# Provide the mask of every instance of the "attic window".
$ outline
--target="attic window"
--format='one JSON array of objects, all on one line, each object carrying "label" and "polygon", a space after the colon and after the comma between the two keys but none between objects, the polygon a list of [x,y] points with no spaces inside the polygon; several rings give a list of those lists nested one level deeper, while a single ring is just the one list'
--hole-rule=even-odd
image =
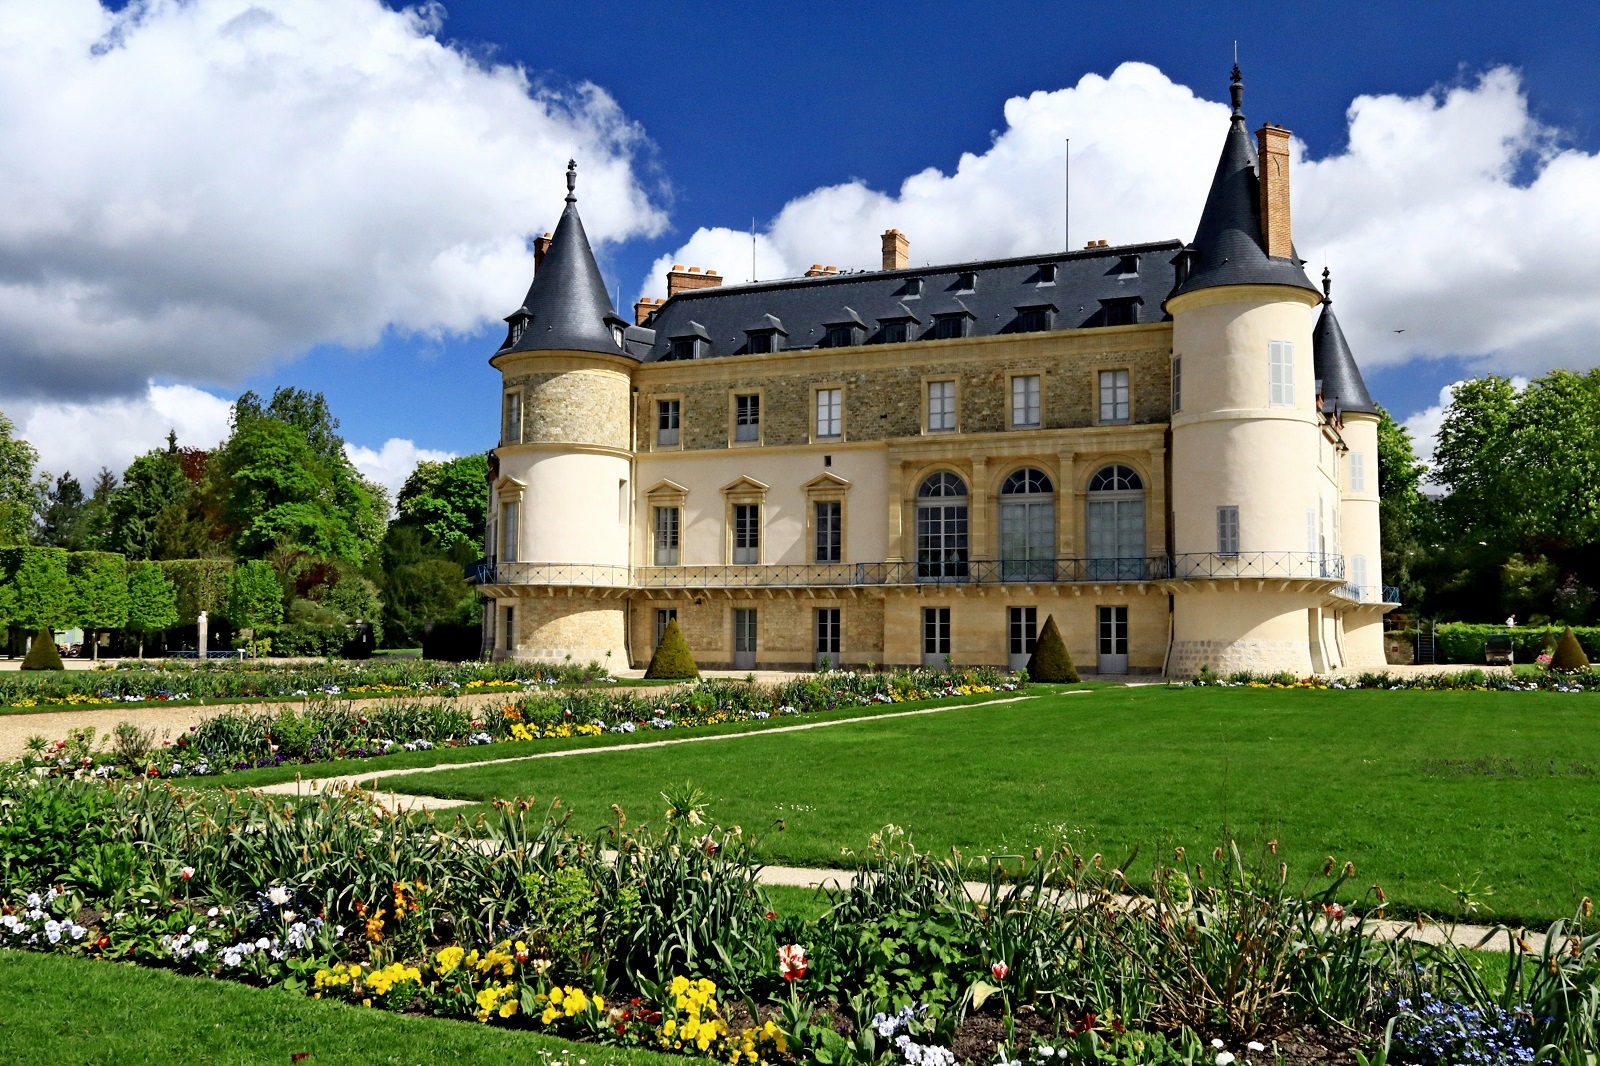
[{"label": "attic window", "polygon": [[880,335],[882,343],[905,343],[908,339],[908,323],[904,320],[884,322]]},{"label": "attic window", "polygon": [[1040,267],[1038,274],[1038,285],[1052,285],[1056,284],[1057,276],[1057,266],[1054,264],[1045,264]]},{"label": "attic window", "polygon": [[747,331],[747,343],[746,350],[748,354],[766,354],[774,351],[774,333],[770,331]]},{"label": "attic window", "polygon": [[1124,276],[1138,276],[1138,254],[1127,254],[1120,257],[1119,273]]},{"label": "attic window", "polygon": [[826,346],[830,348],[849,347],[857,344],[855,327],[847,325],[837,325],[828,327],[826,338]]},{"label": "attic window", "polygon": [[697,339],[693,337],[681,337],[672,339],[668,358],[673,361],[686,360],[693,360],[696,356],[696,349]]},{"label": "attic window", "polygon": [[921,297],[923,284],[922,279],[909,279],[905,285],[904,296],[908,299],[916,299]]},{"label": "attic window", "polygon": [[1142,301],[1137,297],[1100,300],[1103,310],[1104,326],[1117,326],[1137,324],[1139,320],[1139,307]]},{"label": "attic window", "polygon": [[965,337],[967,316],[962,314],[936,316],[934,328],[934,339],[951,339]]},{"label": "attic window", "polygon": [[971,293],[975,291],[976,283],[976,273],[972,271],[964,271],[957,276],[956,292],[961,293]]},{"label": "attic window", "polygon": [[620,348],[624,347],[624,337],[625,335],[623,327],[614,325],[612,329],[613,342]]},{"label": "attic window", "polygon": [[1022,333],[1043,332],[1051,330],[1052,307],[1026,307],[1017,309],[1016,331]]},{"label": "attic window", "polygon": [[528,320],[527,316],[519,315],[511,320],[506,347],[508,347],[517,343],[525,331]]}]

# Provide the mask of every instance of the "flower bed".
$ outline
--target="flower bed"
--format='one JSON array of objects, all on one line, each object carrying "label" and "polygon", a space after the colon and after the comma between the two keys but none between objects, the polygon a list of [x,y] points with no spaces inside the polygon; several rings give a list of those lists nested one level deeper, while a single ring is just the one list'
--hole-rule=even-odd
[{"label": "flower bed", "polygon": [[703,798],[691,785],[672,792],[659,830],[631,827],[624,811],[592,833],[510,802],[485,819],[446,826],[383,813],[352,791],[294,800],[227,791],[195,795],[165,783],[82,781],[13,774],[0,779],[0,946],[114,959],[266,985],[377,1009],[417,1012],[616,1045],[685,1052],[729,1062],[1179,1064],[1355,1063],[1355,1049],[1372,1056],[1393,1031],[1389,1062],[1411,1066],[1478,1061],[1584,1064],[1599,1046],[1593,1003],[1600,997],[1600,942],[1587,907],[1531,945],[1508,934],[1505,990],[1491,992],[1466,951],[1376,936],[1331,901],[1354,871],[1329,860],[1323,873],[1295,882],[1269,845],[1249,861],[1232,845],[1154,863],[1151,898],[1129,907],[1122,866],[1062,846],[980,862],[991,874],[971,895],[960,858],[921,855],[891,826],[874,841],[866,877],[823,896],[828,912],[816,921],[775,915],[758,884],[754,833],[706,824]]},{"label": "flower bed", "polygon": [[1467,670],[1424,675],[1401,676],[1382,672],[1367,672],[1350,678],[1298,677],[1292,673],[1264,674],[1238,672],[1223,676],[1203,668],[1201,674],[1183,683],[1190,686],[1203,687],[1289,688],[1342,690],[1365,689],[1440,691],[1545,691],[1576,693],[1600,689],[1600,670],[1559,671],[1547,669],[1518,671],[1514,674],[1489,673],[1482,670]]},{"label": "flower bed", "polygon": [[124,660],[118,666],[90,671],[0,674],[0,708],[19,708],[252,698],[291,699],[328,695],[353,697],[411,695],[451,696],[478,691],[516,691],[531,685],[615,683],[600,664],[557,666],[516,662],[455,664],[424,660],[344,662],[336,661],[313,665],[225,661],[186,664],[178,661],[142,662]]},{"label": "flower bed", "polygon": [[770,687],[735,681],[707,680],[652,697],[623,689],[583,689],[528,692],[504,703],[469,709],[453,701],[392,701],[363,709],[328,699],[280,711],[236,709],[214,715],[171,742],[160,742],[152,733],[124,723],[106,737],[107,745],[96,750],[94,730],[79,730],[51,743],[37,737],[22,761],[25,769],[52,775],[176,777],[208,776],[237,770],[372,757],[433,748],[701,727],[811,713],[847,706],[871,706],[987,692],[1014,691],[1021,685],[994,670],[981,669],[960,673],[921,671],[890,674],[827,673]]}]

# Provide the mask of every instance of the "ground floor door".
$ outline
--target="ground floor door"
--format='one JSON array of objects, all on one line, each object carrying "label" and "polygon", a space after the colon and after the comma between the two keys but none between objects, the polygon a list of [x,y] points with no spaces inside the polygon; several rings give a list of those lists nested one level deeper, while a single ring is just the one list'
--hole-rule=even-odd
[{"label": "ground floor door", "polygon": [[1008,665],[1010,670],[1017,671],[1025,668],[1035,648],[1037,637],[1037,607],[1008,607]]},{"label": "ground floor door", "polygon": [[757,634],[757,611],[753,608],[734,609],[734,650],[733,665],[735,669],[746,670],[754,669],[756,664]]},{"label": "ground floor door", "polygon": [[1124,606],[1099,606],[1097,611],[1098,646],[1097,667],[1099,674],[1126,674],[1128,670],[1128,608]]},{"label": "ground floor door", "polygon": [[951,609],[947,607],[931,607],[923,609],[923,665],[930,668],[943,669],[951,652]]}]

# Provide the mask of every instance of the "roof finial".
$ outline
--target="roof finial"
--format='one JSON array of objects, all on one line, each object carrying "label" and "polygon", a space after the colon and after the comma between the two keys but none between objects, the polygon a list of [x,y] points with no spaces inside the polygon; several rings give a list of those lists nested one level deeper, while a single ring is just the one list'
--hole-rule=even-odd
[{"label": "roof finial", "polygon": [[1324,293],[1324,298],[1323,302],[1326,306],[1331,304],[1331,271],[1325,266],[1322,276],[1322,285]]},{"label": "roof finial", "polygon": [[575,188],[576,182],[576,169],[577,165],[575,161],[569,159],[566,176],[566,180],[568,192],[565,201],[571,203],[576,202]]},{"label": "roof finial", "polygon": [[1230,88],[1233,117],[1242,119],[1242,103],[1244,90],[1241,71],[1237,61],[1237,46],[1235,42],[1235,62],[1232,69],[1230,80]]}]

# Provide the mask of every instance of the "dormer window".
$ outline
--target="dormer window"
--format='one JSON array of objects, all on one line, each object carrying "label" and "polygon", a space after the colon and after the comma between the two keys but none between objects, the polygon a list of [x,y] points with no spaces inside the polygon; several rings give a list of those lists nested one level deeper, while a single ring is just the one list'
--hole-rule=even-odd
[{"label": "dormer window", "polygon": [[1138,276],[1138,256],[1134,254],[1120,256],[1119,272],[1123,277]]},{"label": "dormer window", "polygon": [[966,336],[967,315],[963,314],[937,315],[934,325],[934,339],[952,339]]},{"label": "dormer window", "polygon": [[1018,307],[1015,331],[1021,333],[1044,332],[1052,329],[1052,313],[1055,308],[1048,306]]},{"label": "dormer window", "polygon": [[747,331],[747,339],[746,350],[748,354],[766,354],[774,351],[774,334],[770,331]]},{"label": "dormer window", "polygon": [[976,284],[976,272],[970,271],[965,271],[958,274],[955,290],[958,293],[970,293],[975,292]]},{"label": "dormer window", "polygon": [[908,339],[908,323],[904,320],[884,322],[880,334],[882,343],[905,343]]},{"label": "dormer window", "polygon": [[510,347],[518,343],[525,331],[530,318],[525,314],[518,314],[510,319],[507,339],[505,347]]},{"label": "dormer window", "polygon": [[612,334],[614,342],[619,348],[623,348],[624,344],[625,332],[623,327],[618,325],[612,325]]},{"label": "dormer window", "polygon": [[848,347],[856,345],[856,329],[852,326],[845,325],[841,326],[830,326],[827,331],[826,340],[826,346],[830,348]]},{"label": "dormer window", "polygon": [[696,355],[696,338],[692,337],[673,338],[670,349],[669,359],[674,361],[687,360],[693,360]]},{"label": "dormer window", "polygon": [[1139,310],[1142,300],[1139,296],[1101,300],[1104,326],[1116,326],[1137,324],[1139,320]]},{"label": "dormer window", "polygon": [[909,279],[905,284],[904,297],[908,299],[918,299],[922,296],[923,283],[922,279]]},{"label": "dormer window", "polygon": [[1054,264],[1045,264],[1039,268],[1037,284],[1041,286],[1055,285],[1057,280],[1057,266]]}]

